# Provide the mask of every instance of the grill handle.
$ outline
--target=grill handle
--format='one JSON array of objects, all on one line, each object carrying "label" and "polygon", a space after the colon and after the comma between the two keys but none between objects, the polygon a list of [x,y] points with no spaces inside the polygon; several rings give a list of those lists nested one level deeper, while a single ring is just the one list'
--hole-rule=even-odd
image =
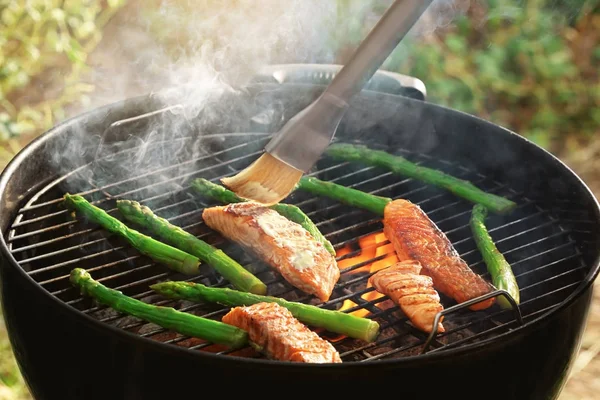
[{"label": "grill handle", "polygon": [[437,333],[437,327],[442,316],[453,313],[470,306],[493,297],[502,296],[511,304],[513,313],[517,322],[518,322],[521,327],[524,323],[520,307],[507,290],[499,289],[489,293],[455,305],[445,309],[437,313],[432,326],[436,327],[429,335],[423,346],[421,354],[425,354],[427,350]]},{"label": "grill handle", "polygon": [[[303,84],[314,84],[327,86],[341,69],[343,65],[333,64],[275,64],[263,67],[254,78],[252,82],[261,83],[275,83],[284,84],[288,83]],[[426,99],[426,88],[424,83],[420,80],[414,77],[388,71],[378,70],[366,84],[364,90],[374,91],[388,94],[404,96],[423,101]]]}]

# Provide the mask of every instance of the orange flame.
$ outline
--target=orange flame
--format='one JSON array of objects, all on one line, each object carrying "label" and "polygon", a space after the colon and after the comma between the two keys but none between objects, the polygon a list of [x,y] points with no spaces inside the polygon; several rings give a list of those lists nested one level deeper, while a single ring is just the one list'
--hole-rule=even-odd
[{"label": "orange flame", "polygon": [[[389,241],[383,232],[368,235],[363,237],[358,240],[359,247],[361,251],[359,255],[341,260],[337,263],[340,269],[346,269],[384,255],[386,256],[381,259],[347,272],[349,274],[355,274],[361,272],[367,272],[372,273],[397,263],[398,259],[392,244],[385,242]],[[362,295],[361,298],[367,301],[372,301],[384,296],[378,292],[373,290]],[[343,303],[339,311],[347,310],[357,306],[357,304],[347,298]],[[340,249],[336,254],[338,258],[353,251],[349,244]],[[370,311],[362,308],[350,313],[359,317],[364,317],[370,314]],[[371,287],[370,283],[367,283],[367,288]],[[341,340],[342,337],[336,339]]]}]

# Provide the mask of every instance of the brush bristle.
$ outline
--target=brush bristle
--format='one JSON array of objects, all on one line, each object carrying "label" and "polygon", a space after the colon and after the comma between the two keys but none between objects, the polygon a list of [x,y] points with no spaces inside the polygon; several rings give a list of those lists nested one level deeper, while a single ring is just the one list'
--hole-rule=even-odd
[{"label": "brush bristle", "polygon": [[285,198],[292,192],[304,173],[277,159],[268,153],[264,153],[261,157],[241,172],[234,176],[221,179],[221,183],[228,188],[244,199],[251,200],[267,205],[276,204]]}]

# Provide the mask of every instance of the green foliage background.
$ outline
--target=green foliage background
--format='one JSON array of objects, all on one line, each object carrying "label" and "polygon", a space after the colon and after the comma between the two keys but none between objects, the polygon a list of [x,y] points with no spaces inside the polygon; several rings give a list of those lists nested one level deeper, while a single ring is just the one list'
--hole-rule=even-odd
[{"label": "green foliage background", "polygon": [[[442,27],[433,34],[403,42],[401,51],[394,52],[384,65],[385,69],[418,77],[426,83],[429,101],[477,115],[512,129],[555,152],[575,151],[600,135],[600,6],[598,0],[505,0],[471,1],[455,0],[463,11],[446,27]],[[84,107],[96,88],[81,78],[90,68],[88,58],[102,38],[104,25],[129,2],[125,0],[0,0],[0,170],[30,140],[66,117],[70,106]],[[341,63],[368,31],[389,1],[336,0],[338,15],[329,36],[323,38]],[[16,367],[3,326],[0,322],[0,400],[26,399],[28,395]],[[159,0],[137,2],[145,14],[155,22],[153,29],[156,39],[168,45],[177,31],[171,26],[160,25],[161,18],[155,8]]]},{"label": "green foliage background", "polygon": [[[551,150],[559,151],[565,144],[574,148],[600,133],[600,9],[598,1],[574,0],[490,0],[486,1],[467,1],[466,12],[459,13],[448,28],[441,28],[424,40],[408,40],[405,50],[394,52],[384,65],[385,69],[401,72],[422,79],[427,85],[429,101],[474,114],[514,130]],[[359,20],[348,26],[333,39],[344,38],[353,45],[357,44],[366,33]],[[352,19],[350,15],[344,15],[343,11],[352,0],[339,0],[342,19]]]},{"label": "green foliage background", "polygon": [[0,168],[4,166],[23,144],[17,139],[23,135],[39,134],[66,117],[65,108],[74,103],[86,103],[87,95],[93,92],[94,86],[81,81],[81,77],[89,68],[86,62],[88,56],[94,49],[102,37],[102,27],[124,3],[124,0],[27,0],[20,1],[0,0],[0,145]]}]

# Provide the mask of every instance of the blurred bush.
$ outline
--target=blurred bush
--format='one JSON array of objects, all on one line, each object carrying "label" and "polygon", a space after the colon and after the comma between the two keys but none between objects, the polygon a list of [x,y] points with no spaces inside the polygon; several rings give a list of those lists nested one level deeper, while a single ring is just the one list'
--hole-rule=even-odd
[{"label": "blurred bush", "polygon": [[[577,145],[600,132],[600,7],[597,0],[446,0],[434,2],[436,9],[430,22],[437,29],[407,38],[385,63],[383,68],[419,77],[426,84],[430,101],[474,114],[507,127],[552,150]],[[94,87],[81,81],[81,75],[89,67],[85,60],[101,38],[103,25],[127,0],[35,0],[23,1],[0,0],[0,124],[0,141],[4,142],[3,149],[19,150],[20,144],[14,139],[24,132],[40,132],[65,117],[65,108],[72,102],[84,103]],[[227,20],[236,25],[249,18],[258,19],[263,14],[288,7],[291,13],[306,13],[304,2],[270,3],[261,10],[252,2],[237,0],[225,3],[215,1],[145,0],[133,9],[147,21],[150,33],[175,58],[205,50],[201,40],[216,48],[228,35],[215,34],[227,30]],[[314,26],[309,48],[298,50],[299,43],[286,43],[284,35],[266,42],[253,53],[250,44],[241,49],[258,57],[277,47],[284,48],[283,58],[267,60],[281,62],[343,62],[390,4],[391,0],[333,0],[333,3],[309,3],[324,8],[337,6],[335,21],[327,21],[326,28]],[[295,21],[273,18],[246,34],[241,27],[233,33],[245,41],[259,41],[269,24],[290,25]],[[221,55],[236,51],[235,46],[222,46]],[[192,37],[185,38],[186,29],[193,31]],[[210,14],[213,9],[219,9],[220,14]],[[198,23],[199,14],[207,22]]]},{"label": "blurred bush", "polygon": [[19,372],[11,351],[9,340],[2,332],[4,329],[2,318],[2,314],[0,311],[0,400],[22,400],[31,399],[22,377]]},{"label": "blurred bush", "polygon": [[[598,1],[572,0],[507,0],[459,1],[446,6],[446,12],[456,15],[447,27],[438,27],[433,33],[414,36],[403,42],[403,48],[395,51],[385,63],[384,68],[418,77],[426,83],[430,101],[474,114],[509,128],[554,151],[560,151],[565,145],[575,148],[595,135],[600,135],[600,7]],[[356,23],[338,35],[339,40],[354,40],[356,45],[365,34],[364,24]],[[338,0],[343,7],[353,0]],[[436,13],[444,13],[444,2]],[[342,19],[352,17],[341,14]]]},{"label": "blurred bush", "polygon": [[1,157],[3,162],[19,149],[20,143],[15,139],[25,133],[37,133],[50,127],[57,121],[65,118],[65,107],[74,102],[85,101],[85,95],[93,90],[93,86],[80,82],[81,75],[88,67],[85,60],[101,38],[103,25],[123,4],[125,0],[30,0],[24,1],[0,0],[0,140],[3,144]]}]

